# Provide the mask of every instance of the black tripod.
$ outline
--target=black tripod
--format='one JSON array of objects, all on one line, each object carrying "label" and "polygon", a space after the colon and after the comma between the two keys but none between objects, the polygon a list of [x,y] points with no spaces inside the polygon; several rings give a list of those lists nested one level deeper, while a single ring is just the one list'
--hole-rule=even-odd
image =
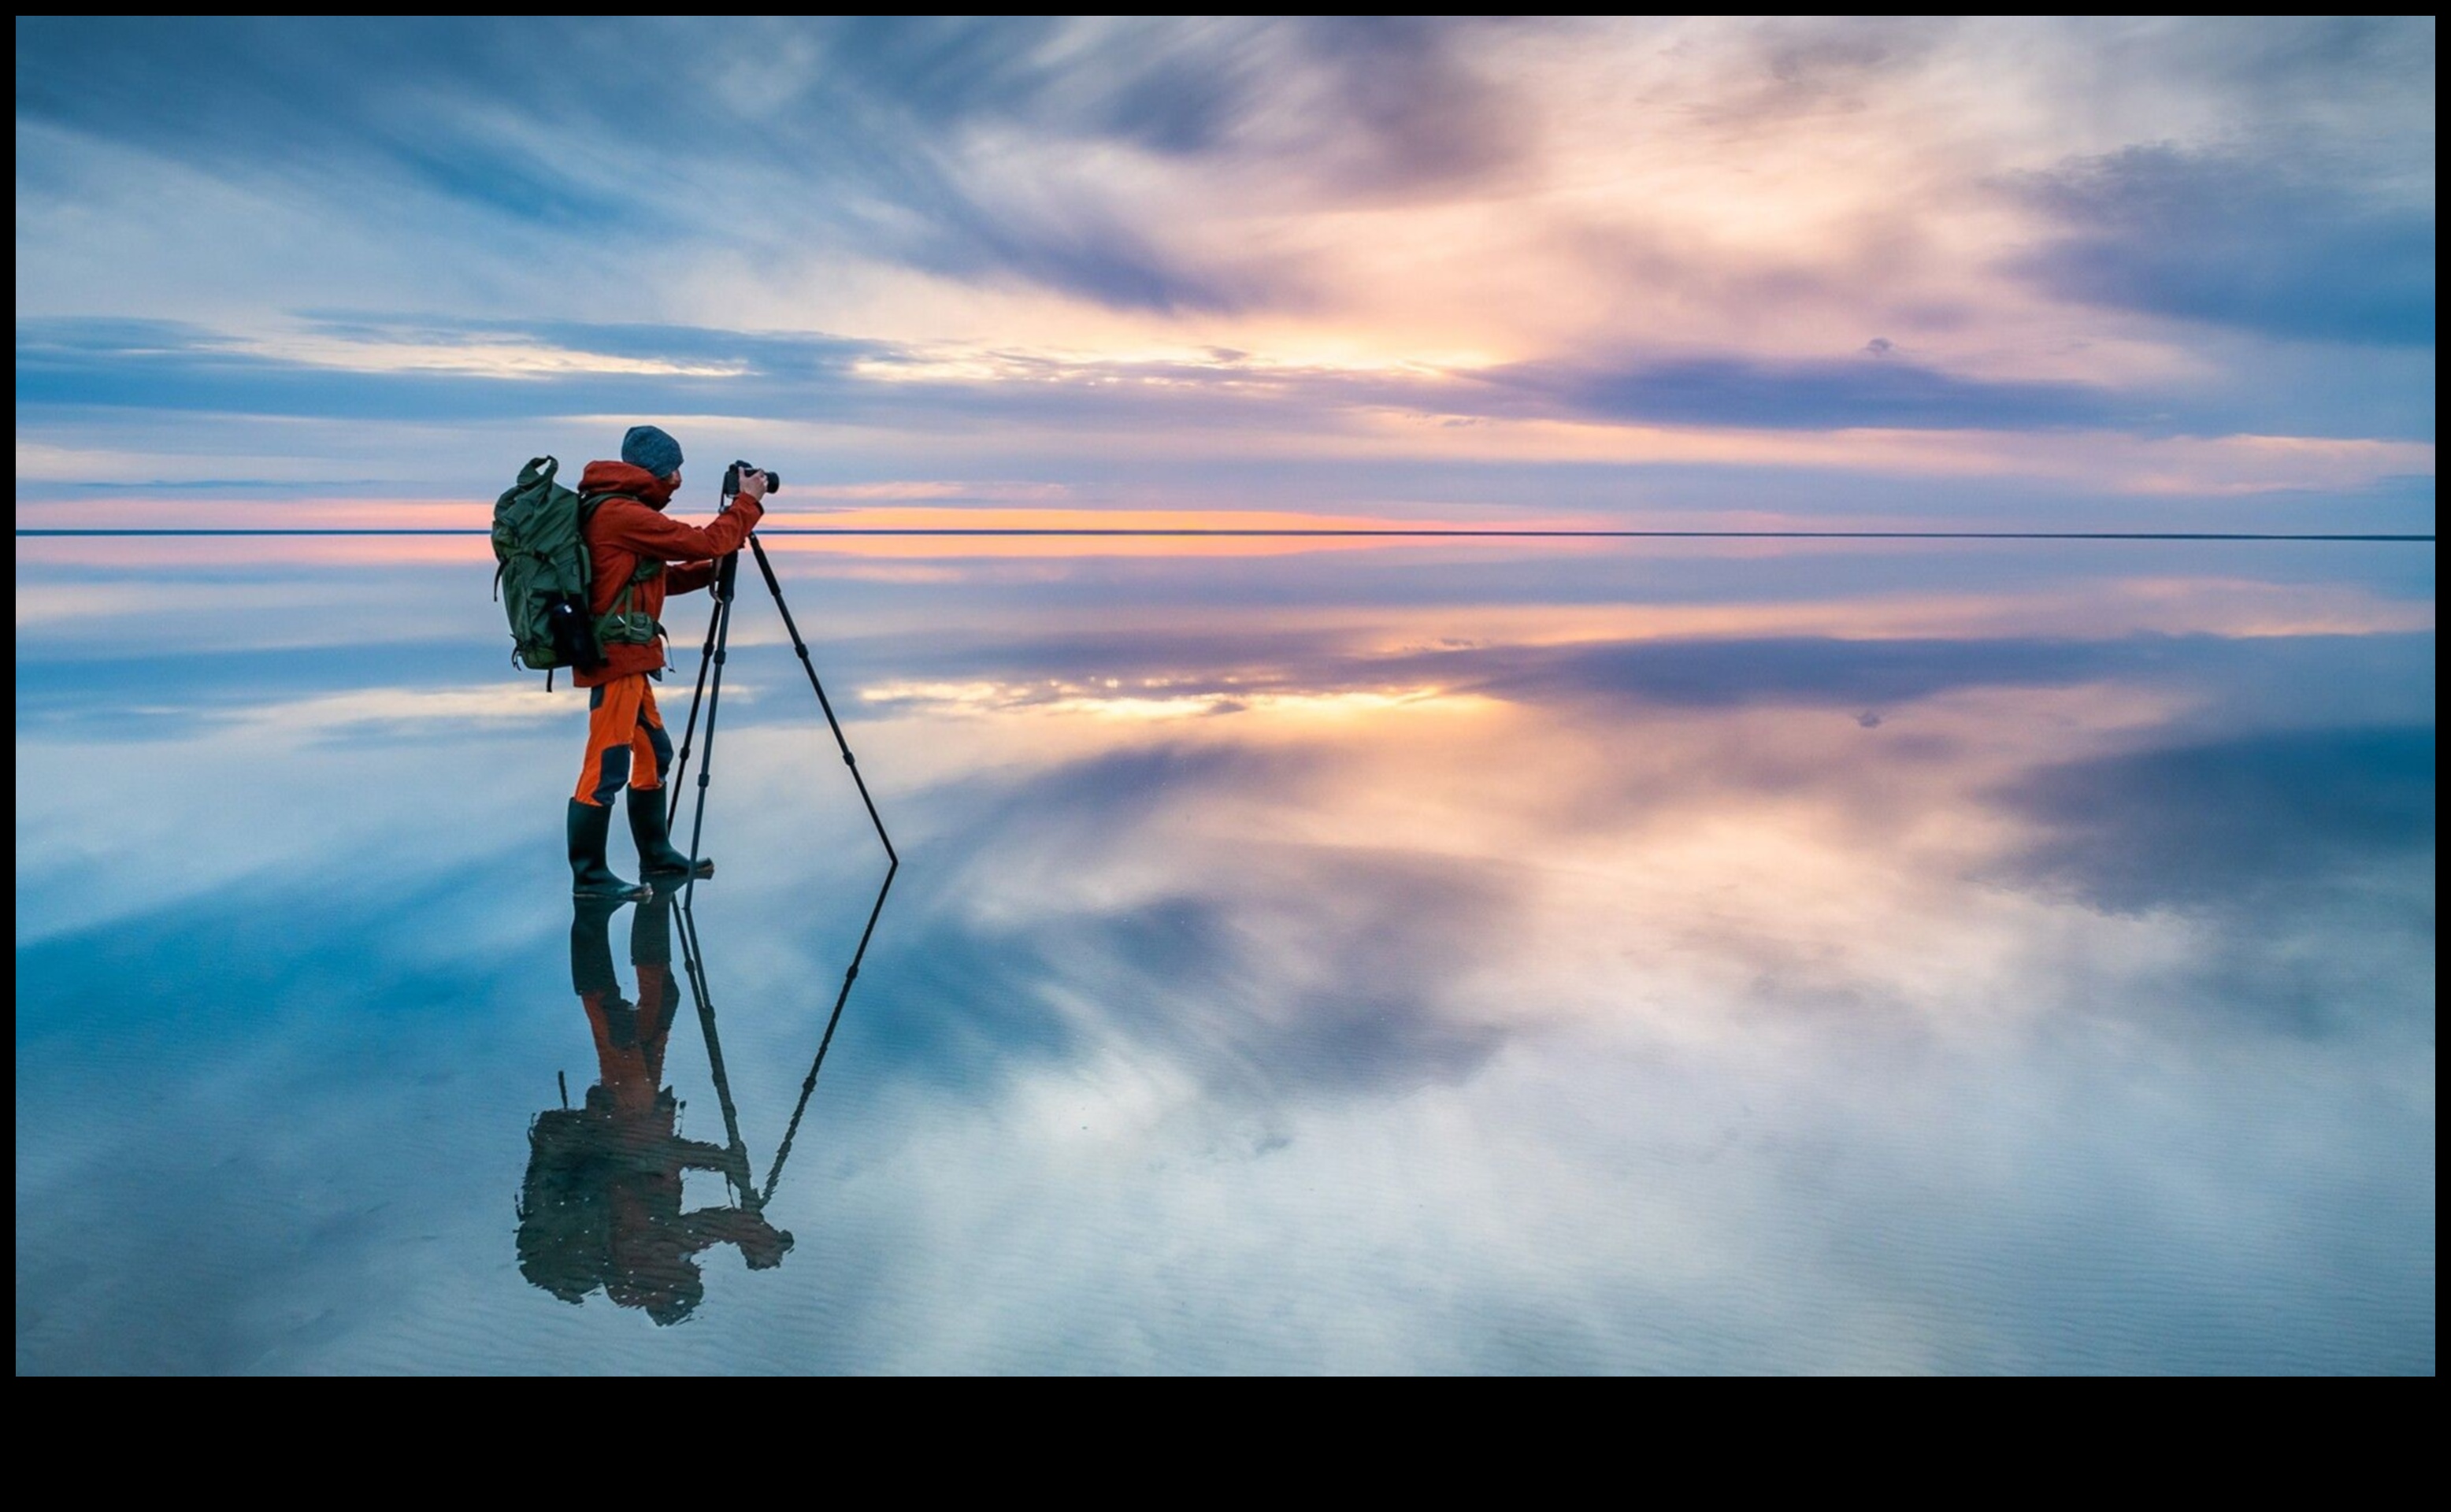
[{"label": "black tripod", "polygon": [[[688,765],[702,705],[705,713],[705,748],[700,766],[689,853],[691,870],[684,900],[692,902],[715,746],[716,722],[735,590],[737,551],[720,560],[712,590],[714,603],[688,719],[667,789],[674,795],[667,823],[677,810],[681,777]],[[889,860],[889,868],[850,965],[833,1011],[838,1019],[898,866],[898,859],[833,710],[814,668],[809,650],[785,601],[779,579],[762,544],[752,535],[748,543]],[[723,509],[730,506],[732,495],[729,485],[720,495]]]}]

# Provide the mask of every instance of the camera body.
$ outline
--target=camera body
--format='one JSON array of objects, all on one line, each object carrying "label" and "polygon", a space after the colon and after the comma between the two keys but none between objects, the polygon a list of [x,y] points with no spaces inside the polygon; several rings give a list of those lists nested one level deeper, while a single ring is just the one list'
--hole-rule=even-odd
[{"label": "camera body", "polygon": [[[763,470],[745,461],[736,460],[728,467],[724,476],[721,492],[727,497],[737,494],[741,476],[744,472]],[[766,471],[768,485],[766,491],[769,495],[781,492],[782,481],[778,473]]]}]

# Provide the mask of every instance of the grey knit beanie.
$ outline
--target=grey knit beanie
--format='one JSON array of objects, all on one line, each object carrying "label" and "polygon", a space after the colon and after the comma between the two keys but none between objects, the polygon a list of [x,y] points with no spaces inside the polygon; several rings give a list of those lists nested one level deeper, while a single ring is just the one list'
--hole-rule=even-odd
[{"label": "grey knit beanie", "polygon": [[682,451],[676,441],[666,432],[655,425],[641,424],[631,427],[625,435],[621,448],[621,460],[626,463],[642,468],[659,478],[667,477],[679,469],[683,461]]}]

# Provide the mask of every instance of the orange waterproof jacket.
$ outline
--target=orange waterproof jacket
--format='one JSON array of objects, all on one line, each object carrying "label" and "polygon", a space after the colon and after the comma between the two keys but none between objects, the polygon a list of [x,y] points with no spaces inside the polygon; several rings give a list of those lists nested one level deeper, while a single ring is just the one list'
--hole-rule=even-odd
[{"label": "orange waterproof jacket", "polygon": [[[682,564],[635,585],[630,608],[660,620],[666,595],[696,591],[713,581],[716,559],[741,549],[763,512],[760,503],[743,497],[703,529],[669,519],[661,511],[670,499],[672,483],[639,467],[614,461],[596,461],[585,467],[579,492],[588,497],[613,493],[597,507],[583,528],[593,571],[592,614],[609,615],[642,561],[651,560]],[[573,683],[585,688],[664,666],[665,645],[656,642],[605,644],[605,664],[595,672],[574,671]]]}]

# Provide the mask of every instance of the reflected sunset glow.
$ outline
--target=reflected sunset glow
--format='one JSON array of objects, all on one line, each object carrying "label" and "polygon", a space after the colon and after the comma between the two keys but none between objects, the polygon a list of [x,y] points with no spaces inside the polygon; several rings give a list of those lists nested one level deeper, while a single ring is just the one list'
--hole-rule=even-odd
[{"label": "reflected sunset glow", "polygon": [[[181,1213],[282,1138],[310,1138],[345,1190],[392,1193],[365,1230],[420,1286],[358,1290],[350,1238],[298,1262],[339,1321],[328,1333],[248,1346],[324,1367],[503,1368],[574,1350],[599,1368],[1172,1367],[1990,1370],[2430,1367],[2431,1142],[2433,574],[2422,548],[2276,543],[1781,550],[1463,545],[1252,558],[956,559],[880,580],[871,560],[775,554],[904,863],[770,1219],[799,1238],[779,1277],[716,1263],[691,1329],[542,1297],[503,1267],[525,1126],[587,1041],[568,1008],[570,919],[549,802],[566,788],[579,699],[506,672],[492,626],[434,617],[483,547],[445,537],[441,560],[317,559],[324,540],[173,565],[145,540],[29,541],[19,558],[21,1113],[55,1127],[94,1074],[118,1090],[103,1129],[182,1154],[104,1184],[87,1146],[51,1147],[18,1176],[106,1277]],[[720,868],[697,904],[745,1139],[771,1151],[877,879],[878,853],[763,593],[746,592],[707,812]],[[178,1276],[108,1306],[36,1267],[25,1359],[108,1358],[130,1312],[215,1313]],[[217,1256],[325,1201],[316,1189],[221,1214],[193,1245]],[[134,1030],[165,991],[221,1036],[157,1064],[185,1029]],[[703,1054],[677,1045],[669,1070],[696,1138],[711,1117]],[[1098,1325],[1189,1310],[1143,1355]],[[370,1107],[381,1127],[431,1129],[425,1159],[354,1134]],[[279,1136],[230,1122],[221,1086],[281,1112]],[[134,1224],[84,1225],[75,1193],[108,1188]],[[669,722],[687,713],[695,644],[658,693]],[[209,1362],[209,1339],[165,1323],[169,1359]],[[336,1091],[266,1097],[291,1068]],[[852,1280],[883,1256],[904,1278],[884,1289]],[[2237,1305],[2173,1308],[2167,1282]],[[381,1044],[373,1085],[346,1069]]]}]

